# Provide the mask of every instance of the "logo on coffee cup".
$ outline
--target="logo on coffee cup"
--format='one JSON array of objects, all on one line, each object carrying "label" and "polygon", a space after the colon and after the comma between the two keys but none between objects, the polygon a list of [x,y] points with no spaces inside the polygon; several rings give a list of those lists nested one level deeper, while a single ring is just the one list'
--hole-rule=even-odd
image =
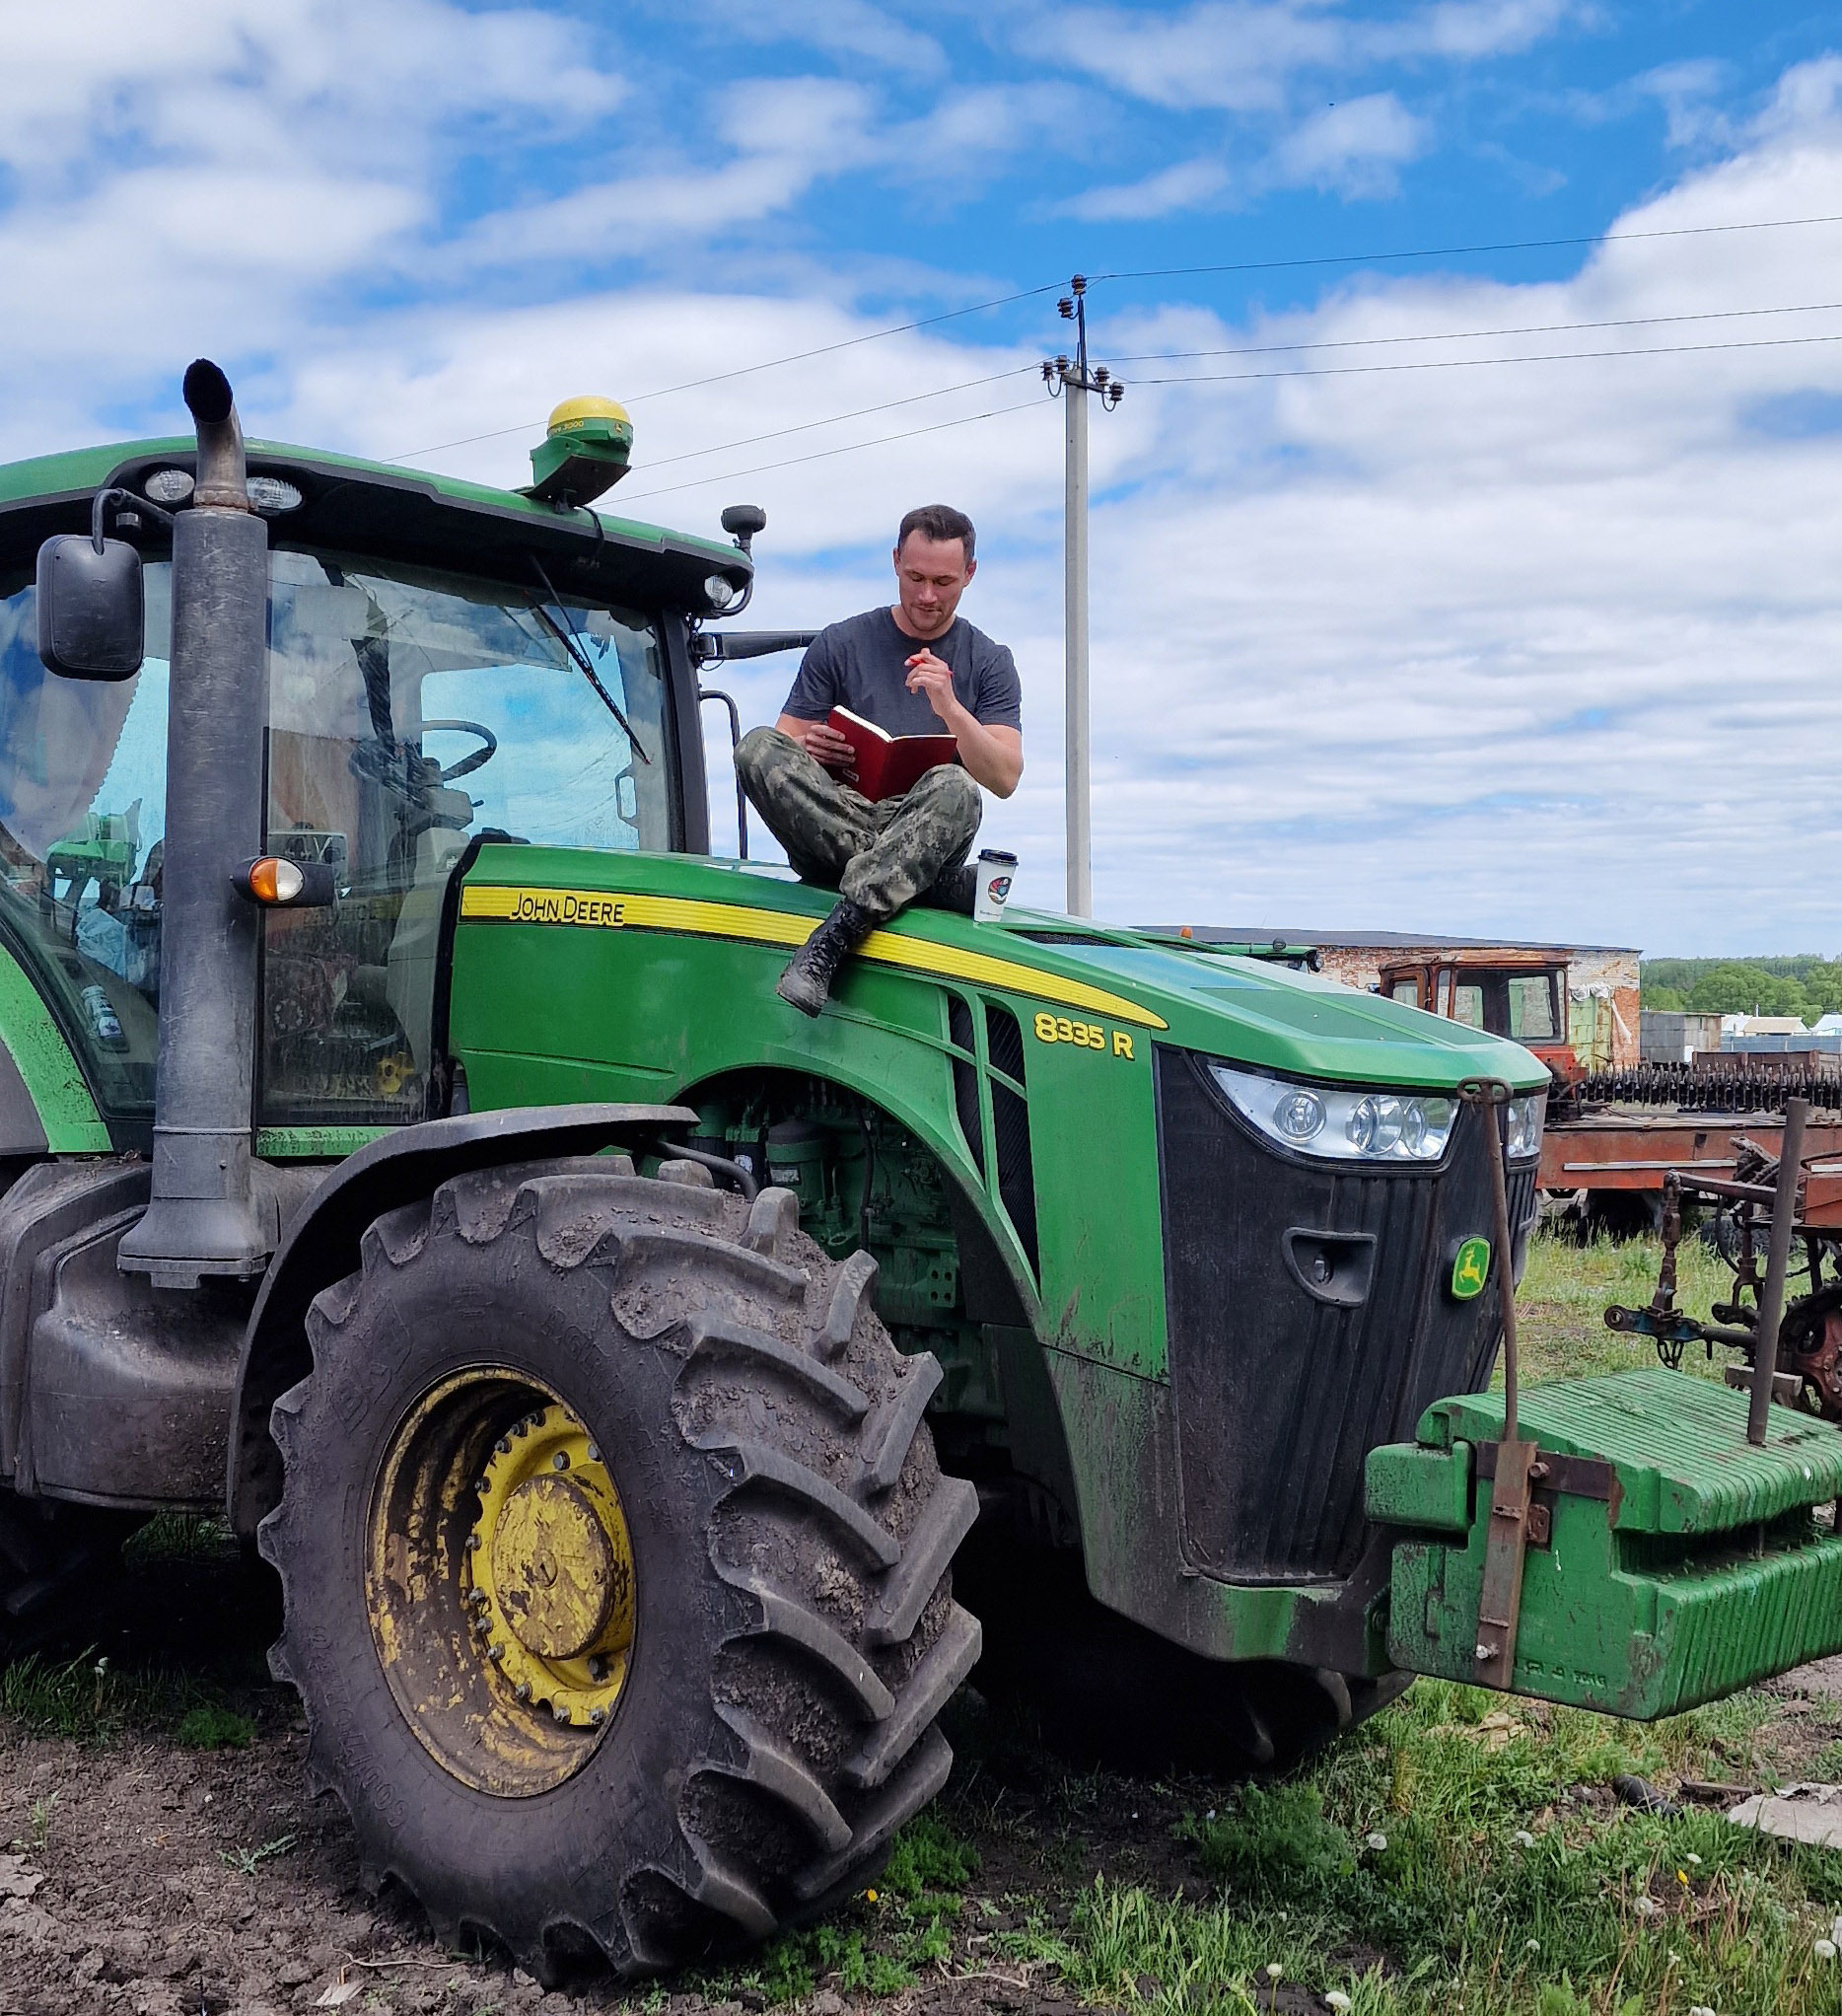
[{"label": "logo on coffee cup", "polygon": [[1007,900],[1012,885],[1013,878],[1008,875],[1001,875],[992,879],[988,886],[992,899],[1001,903]]}]

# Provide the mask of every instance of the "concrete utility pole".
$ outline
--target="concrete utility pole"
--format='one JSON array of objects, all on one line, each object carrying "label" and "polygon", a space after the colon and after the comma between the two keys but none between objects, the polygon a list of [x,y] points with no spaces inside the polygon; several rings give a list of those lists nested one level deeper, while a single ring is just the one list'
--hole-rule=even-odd
[{"label": "concrete utility pole", "polygon": [[1088,395],[1097,395],[1104,411],[1115,408],[1125,387],[1102,365],[1090,372],[1085,318],[1086,278],[1076,274],[1069,295],[1058,302],[1059,314],[1077,324],[1076,357],[1059,356],[1042,364],[1044,383],[1065,400],[1065,799],[1068,914],[1092,915],[1090,777],[1088,464]]}]

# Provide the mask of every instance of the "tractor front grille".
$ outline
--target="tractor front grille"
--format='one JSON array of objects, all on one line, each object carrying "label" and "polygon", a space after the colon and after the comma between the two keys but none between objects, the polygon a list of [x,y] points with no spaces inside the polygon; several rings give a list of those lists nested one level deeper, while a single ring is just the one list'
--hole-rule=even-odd
[{"label": "tractor front grille", "polygon": [[[1453,1298],[1450,1284],[1457,1245],[1475,1233],[1494,1240],[1489,1132],[1478,1111],[1462,1110],[1444,1162],[1431,1170],[1314,1163],[1272,1147],[1235,1114],[1198,1057],[1159,1046],[1156,1056],[1166,1249],[1167,1315],[1187,1558],[1206,1574],[1237,1582],[1306,1582],[1346,1577],[1363,1549],[1363,1467],[1371,1447],[1409,1438],[1425,1406],[1445,1395],[1480,1390],[1489,1380],[1502,1330],[1496,1283],[1468,1302]],[[1356,1306],[1339,1306],[1313,1296],[1287,1258],[1287,1233],[1374,1236],[1367,1296]],[[1510,1198],[1518,1260],[1535,1206],[1534,1166],[1513,1172]]]}]

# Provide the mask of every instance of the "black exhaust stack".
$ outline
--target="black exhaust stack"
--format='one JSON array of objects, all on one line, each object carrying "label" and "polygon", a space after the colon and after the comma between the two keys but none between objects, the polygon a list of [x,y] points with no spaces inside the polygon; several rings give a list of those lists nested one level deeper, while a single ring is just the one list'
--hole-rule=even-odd
[{"label": "black exhaust stack", "polygon": [[256,1196],[252,1167],[252,1099],[261,911],[232,889],[235,869],[263,851],[267,680],[268,533],[248,501],[244,442],[229,382],[217,365],[199,359],[186,371],[182,391],[197,427],[197,463],[192,505],[176,517],[172,574],[173,610],[159,1045],[151,1203],[117,1250],[121,1269],[149,1274],[157,1286],[194,1289],[205,1276],[250,1278],[262,1272],[278,1238],[273,1200]]}]

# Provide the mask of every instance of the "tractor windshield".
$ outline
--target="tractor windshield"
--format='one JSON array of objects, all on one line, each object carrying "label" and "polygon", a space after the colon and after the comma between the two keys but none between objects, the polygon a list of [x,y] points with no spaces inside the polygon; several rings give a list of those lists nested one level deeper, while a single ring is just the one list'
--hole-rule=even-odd
[{"label": "tractor windshield", "polygon": [[488,832],[530,842],[624,849],[669,847],[672,819],[662,662],[654,626],[637,615],[604,610],[561,609],[476,581],[323,554],[281,551],[272,556],[270,624],[270,848],[331,863],[341,899],[331,911],[274,911],[268,915],[258,1117],[269,1125],[416,1118],[426,1111],[443,902],[449,877],[470,837]]},{"label": "tractor windshield", "polygon": [[[266,924],[256,1121],[264,1127],[370,1124],[424,1116],[432,1067],[443,903],[449,877],[470,838],[488,833],[540,844],[666,850],[677,821],[668,728],[665,668],[655,623],[640,612],[550,605],[539,592],[323,552],[277,550],[270,559],[269,849],[333,866],[338,899],[330,910],[270,911]],[[115,686],[52,679],[37,662],[33,585],[0,598],[0,941],[27,965],[78,1050],[103,1112],[126,1119],[151,1113],[157,1047],[171,570],[153,561],[146,566],[147,662],[136,679]]]}]

